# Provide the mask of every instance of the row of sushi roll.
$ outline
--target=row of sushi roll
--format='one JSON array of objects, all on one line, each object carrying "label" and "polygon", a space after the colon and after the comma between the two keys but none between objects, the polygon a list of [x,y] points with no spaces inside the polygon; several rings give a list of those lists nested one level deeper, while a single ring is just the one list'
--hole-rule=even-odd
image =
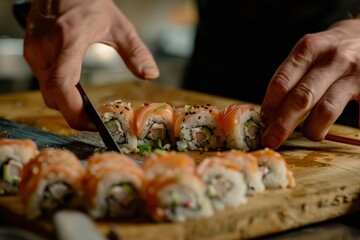
[{"label": "row of sushi roll", "polygon": [[[7,159],[3,147],[2,152],[2,170],[1,181],[19,188],[18,193],[26,211],[28,218],[32,219],[44,216],[49,216],[59,209],[68,208],[83,210],[95,219],[126,219],[133,216],[149,216],[158,221],[182,222],[187,220],[211,216],[217,211],[229,208],[233,208],[251,201],[251,196],[263,192],[267,189],[280,189],[296,187],[295,179],[292,171],[281,154],[273,150],[266,148],[248,152],[235,149],[219,152],[213,156],[204,158],[198,165],[193,158],[185,152],[171,151],[155,151],[145,158],[143,163],[139,165],[128,155],[115,152],[97,152],[88,158],[86,166],[82,165],[80,161],[72,152],[62,149],[48,149],[40,151],[36,150],[31,157],[24,153],[28,151],[26,143],[21,146],[20,142],[31,142],[31,140],[8,140],[0,139],[1,147],[7,142],[11,142],[8,152],[19,150],[16,154],[9,154]],[[21,167],[9,174],[7,168],[14,166],[8,160],[20,159],[26,155],[27,162],[23,162]]]},{"label": "row of sushi roll", "polygon": [[117,99],[116,101],[108,102],[98,107],[97,109],[100,116],[123,153],[138,152],[145,155],[149,153],[154,149],[186,151],[203,150],[236,149],[246,151],[252,151],[260,148],[260,140],[264,129],[264,125],[259,112],[257,112],[252,104],[244,103],[235,103],[221,109],[209,104],[203,105],[186,105],[182,107],[174,107],[165,102],[149,103],[145,103],[133,109],[130,102],[125,102]]}]

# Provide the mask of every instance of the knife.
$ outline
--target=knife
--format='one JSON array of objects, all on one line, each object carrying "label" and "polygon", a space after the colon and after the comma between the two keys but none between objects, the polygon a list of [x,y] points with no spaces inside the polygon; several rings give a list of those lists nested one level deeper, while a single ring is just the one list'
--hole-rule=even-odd
[{"label": "knife", "polygon": [[84,103],[84,107],[89,117],[93,122],[101,137],[108,151],[113,151],[120,152],[119,146],[118,145],[114,139],[106,126],[99,115],[94,106],[88,97],[86,93],[83,88],[79,82],[76,86],[79,91]]},{"label": "knife", "polygon": [[68,209],[64,210],[57,211],[54,215],[53,221],[55,226],[56,235],[58,240],[107,240],[103,234],[99,230],[96,226],[94,222],[89,216],[82,212]]}]

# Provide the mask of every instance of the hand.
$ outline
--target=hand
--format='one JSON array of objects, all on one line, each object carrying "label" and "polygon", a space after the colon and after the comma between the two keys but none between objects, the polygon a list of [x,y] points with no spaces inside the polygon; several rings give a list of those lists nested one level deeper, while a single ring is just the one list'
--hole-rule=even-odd
[{"label": "hand", "polygon": [[[83,60],[87,50],[91,44],[99,42],[114,47],[122,58],[127,66],[136,77],[143,79],[151,80],[159,77],[159,71],[151,53],[139,37],[137,32],[132,24],[117,7],[112,0],[59,0],[55,1],[43,0],[33,1],[29,14],[24,42],[24,57],[38,79],[44,102],[48,107],[59,110],[72,128],[79,130],[96,130],[84,111],[81,97],[75,86],[79,82]],[[55,2],[57,5],[48,5]]]},{"label": "hand", "polygon": [[312,141],[320,141],[324,139],[331,126],[340,115],[350,100],[356,100],[360,103],[360,19],[352,19],[339,22],[327,30],[319,33],[305,35],[295,46],[289,55],[277,70],[270,82],[263,102],[261,110],[264,121],[267,126],[263,136],[262,142],[264,146],[275,149],[285,142],[294,129],[301,123],[303,135]]}]

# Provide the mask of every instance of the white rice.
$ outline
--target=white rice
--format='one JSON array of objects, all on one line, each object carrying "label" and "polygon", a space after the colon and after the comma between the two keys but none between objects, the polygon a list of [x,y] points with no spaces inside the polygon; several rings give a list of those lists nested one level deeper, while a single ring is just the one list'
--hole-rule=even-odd
[{"label": "white rice", "polygon": [[144,130],[143,131],[138,137],[138,138],[137,142],[138,146],[151,144],[152,141],[145,138],[151,130],[153,128],[165,128],[166,131],[166,135],[168,139],[168,143],[171,145],[175,144],[174,143],[173,124],[173,119],[168,119],[163,117],[163,116],[156,114],[152,114],[154,115],[150,115],[145,124]]},{"label": "white rice", "polygon": [[66,207],[71,208],[76,208],[80,206],[81,205],[81,201],[82,193],[66,180],[66,177],[62,174],[60,173],[56,175],[54,174],[50,174],[45,178],[39,181],[37,187],[30,198],[29,199],[26,205],[26,214],[29,219],[34,219],[42,215],[41,203],[43,199],[43,196],[46,186],[59,182],[64,182],[68,184],[72,187],[72,189],[74,192],[74,198],[70,201]]},{"label": "white rice", "polygon": [[[209,184],[213,178],[220,175],[224,179],[232,184],[232,186],[229,192],[227,192],[223,198],[213,197],[209,197],[215,210],[222,210],[229,207],[235,207],[239,205],[248,202],[245,196],[247,189],[247,187],[243,173],[234,170],[223,168],[218,166],[207,170],[203,174],[202,172],[202,177],[205,183]],[[208,191],[210,190],[208,184]]]},{"label": "white rice", "polygon": [[[196,113],[187,118],[181,125],[180,135],[178,141],[176,142],[178,150],[201,150],[216,149],[222,147],[222,143],[220,135],[217,128],[217,121],[209,111],[205,110]],[[213,134],[211,138],[205,143],[199,144],[194,141],[193,132],[197,130],[201,130],[202,127],[206,127],[212,130]]]},{"label": "white rice", "polygon": [[36,152],[38,151],[34,151],[34,149],[30,147],[28,147],[24,146],[26,145],[13,143],[14,144],[4,145],[0,146],[0,167],[6,160],[11,159],[18,161],[23,164],[25,164],[38,153]]},{"label": "white rice", "polygon": [[121,174],[118,172],[112,172],[114,173],[107,174],[98,184],[96,188],[96,194],[93,198],[88,200],[87,209],[90,215],[95,218],[102,218],[106,216],[107,210],[107,205],[106,200],[109,189],[114,185],[124,183],[132,183],[133,185],[139,192],[142,187],[142,183],[140,179],[135,176],[125,172]]},{"label": "white rice", "polygon": [[[157,195],[158,207],[156,211],[161,215],[165,215],[167,220],[178,222],[183,222],[190,219],[195,219],[212,216],[214,212],[210,200],[205,196],[206,187],[200,178],[189,178],[185,177],[180,179],[177,183],[171,184],[165,187],[159,191]],[[193,204],[194,203],[198,205],[191,208],[183,207],[176,207],[175,212],[172,208],[172,195],[174,192],[178,194],[180,198],[186,196],[190,195]]]},{"label": "white rice", "polygon": [[[264,126],[260,114],[255,110],[248,110],[243,113],[242,114],[233,132],[227,136],[225,140],[227,149],[237,149],[242,150],[247,152],[248,151],[254,150],[259,148],[260,144],[261,136],[263,132]],[[246,141],[247,131],[247,129],[245,125],[246,123],[250,118],[252,118],[260,131],[257,135],[258,138],[254,139],[254,142],[249,146]]]},{"label": "white rice", "polygon": [[124,132],[126,141],[125,142],[125,143],[120,144],[119,141],[120,136],[114,136],[114,140],[118,143],[120,150],[121,148],[123,153],[128,153],[128,151],[132,152],[136,152],[138,151],[137,144],[137,140],[136,136],[133,132],[133,131],[130,119],[126,117],[126,114],[120,114],[120,110],[115,112],[105,112],[102,117],[103,121],[104,122],[111,121],[109,120],[115,119],[119,122],[116,123],[119,129]]}]

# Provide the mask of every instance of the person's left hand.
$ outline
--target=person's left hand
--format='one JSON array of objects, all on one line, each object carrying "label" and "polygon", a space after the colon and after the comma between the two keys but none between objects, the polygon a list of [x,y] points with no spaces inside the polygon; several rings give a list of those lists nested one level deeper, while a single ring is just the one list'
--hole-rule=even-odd
[{"label": "person's left hand", "polygon": [[89,46],[95,43],[102,43],[113,47],[119,54],[130,71],[139,79],[152,80],[159,76],[159,70],[152,54],[140,37],[135,27],[116,5],[113,0],[34,0],[29,13],[26,32],[24,40],[24,57],[38,80],[44,101],[47,107],[61,111],[69,126],[78,130],[96,130],[85,112],[81,96],[76,86],[80,79],[83,60]]},{"label": "person's left hand", "polygon": [[360,19],[352,19],[339,22],[327,30],[319,33],[305,35],[295,46],[289,55],[277,70],[270,82],[261,108],[262,117],[267,126],[263,135],[262,145],[276,150],[284,142],[301,122],[303,135],[310,140],[319,141],[323,140],[331,127],[347,105],[349,101],[354,100],[360,101]]}]

